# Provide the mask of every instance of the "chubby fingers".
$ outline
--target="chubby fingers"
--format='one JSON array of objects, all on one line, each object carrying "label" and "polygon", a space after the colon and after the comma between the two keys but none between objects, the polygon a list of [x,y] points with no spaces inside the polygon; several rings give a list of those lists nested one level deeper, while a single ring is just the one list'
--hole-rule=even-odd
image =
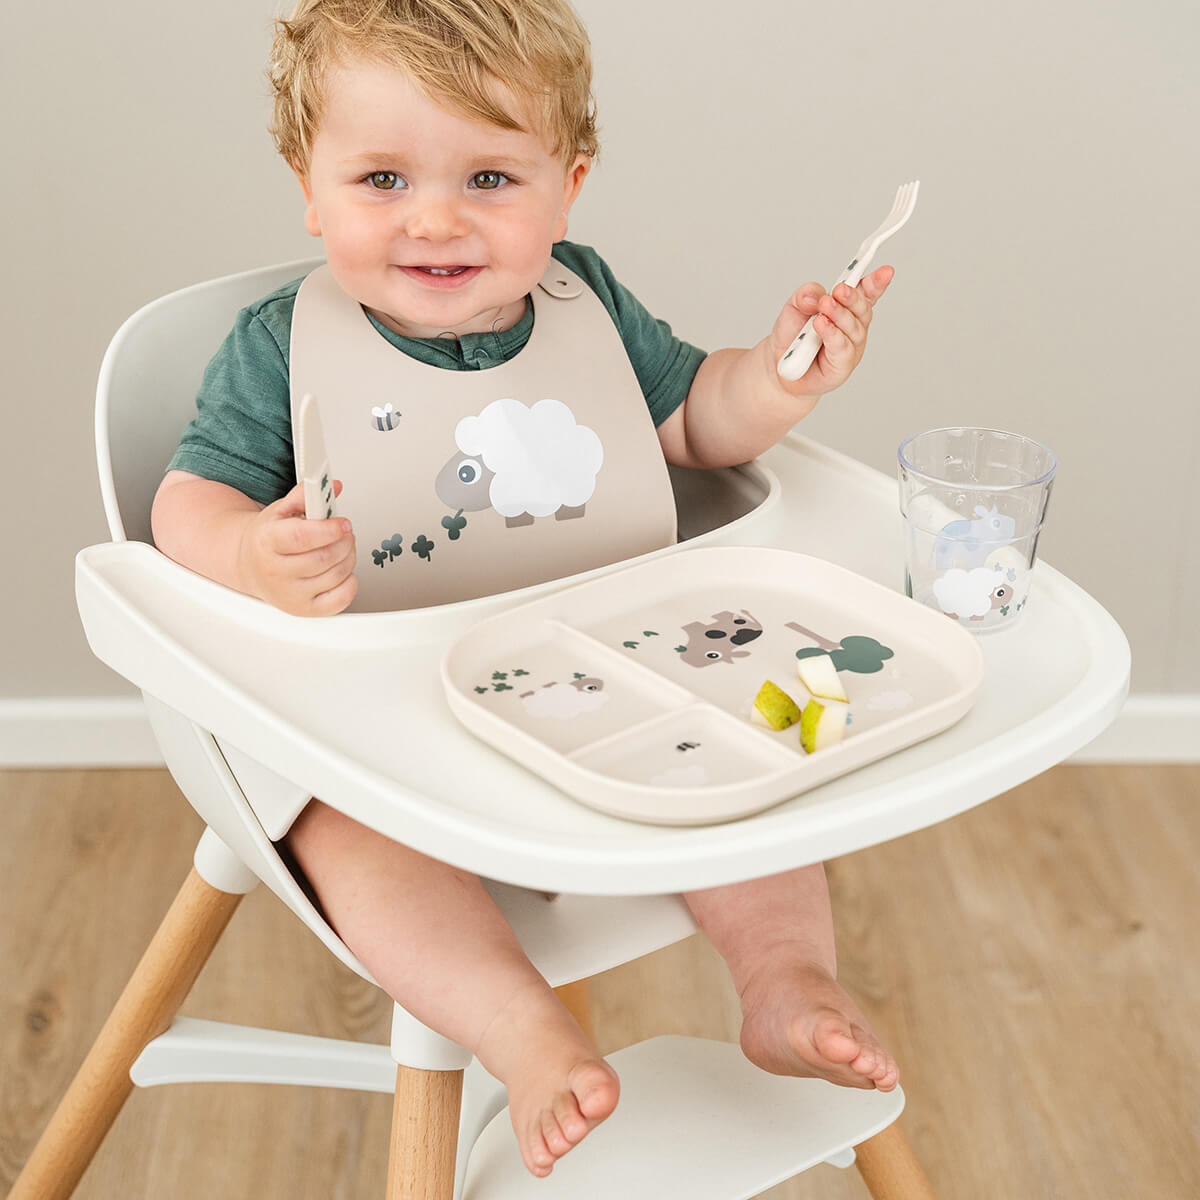
[{"label": "chubby fingers", "polygon": [[[819,303],[819,311],[850,336],[854,337],[860,330],[864,331],[871,321],[874,305],[887,289],[894,275],[894,269],[886,265],[864,277],[855,288],[840,282],[827,297],[822,297]],[[841,320],[847,312],[853,319]]]},{"label": "chubby fingers", "polygon": [[820,299],[826,294],[824,287],[820,284],[815,282],[809,282],[797,289],[789,299],[789,305],[799,311],[805,321],[817,313]]},{"label": "chubby fingers", "polygon": [[[271,553],[289,557],[316,554],[318,559],[335,555],[332,547],[348,540],[352,548],[353,534],[350,521],[336,516],[322,519],[306,519],[303,484],[297,483],[287,494],[264,509],[261,514],[261,522],[265,528],[264,539]],[[335,496],[342,491],[340,481],[334,480]]]},{"label": "chubby fingers", "polygon": [[324,571],[303,581],[309,598],[307,614],[315,616],[328,615],[342,611],[352,602],[358,590],[358,579],[354,572],[356,561],[355,547],[352,539],[350,547],[345,557],[333,563]]},{"label": "chubby fingers", "polygon": [[321,616],[340,612],[350,604],[358,591],[358,580],[355,574],[356,547],[353,535],[348,533],[306,551],[281,555],[275,560],[278,572],[276,583],[280,598],[275,601],[296,615]]},{"label": "chubby fingers", "polygon": [[337,581],[353,569],[356,556],[356,544],[350,521],[335,517],[323,520],[289,519],[278,522],[272,531],[273,549],[280,556],[282,571],[293,579],[310,583],[314,592],[326,590],[321,584],[328,583],[335,576]]},{"label": "chubby fingers", "polygon": [[308,519],[300,517],[284,517],[271,523],[268,534],[269,547],[275,553],[286,557],[307,558],[312,555],[314,561],[319,562],[334,555],[339,544],[344,551],[347,544],[353,545],[353,535],[351,523],[346,518]]},{"label": "chubby fingers", "polygon": [[863,277],[858,288],[872,305],[885,293],[895,274],[894,268],[885,265]]},{"label": "chubby fingers", "polygon": [[356,545],[351,523],[344,518],[306,519],[303,515],[302,489],[298,488],[262,511],[256,523],[258,529],[249,552],[255,577],[261,582],[256,593],[294,615],[326,615],[343,610],[354,597],[358,587],[354,572],[356,560]]},{"label": "chubby fingers", "polygon": [[832,349],[839,347],[844,354],[853,348],[860,354],[865,347],[867,333],[872,317],[874,304],[887,288],[894,273],[891,267],[884,267],[865,277],[856,288],[843,283],[838,284],[831,293],[818,300],[818,315],[815,326],[825,344]]},{"label": "chubby fingers", "polygon": [[268,535],[268,548],[271,553],[276,584],[288,598],[279,605],[299,615],[324,615],[339,611],[353,599],[357,586],[354,570],[356,563],[356,543],[349,521],[338,517],[321,520],[307,520],[303,518],[285,518],[275,522]]}]

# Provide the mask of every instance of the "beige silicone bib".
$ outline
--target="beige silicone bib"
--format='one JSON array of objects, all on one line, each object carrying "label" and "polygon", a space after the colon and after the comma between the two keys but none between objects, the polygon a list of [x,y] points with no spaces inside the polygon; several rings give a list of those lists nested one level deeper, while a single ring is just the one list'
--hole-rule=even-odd
[{"label": "beige silicone bib", "polygon": [[[634,372],[611,317],[593,291],[554,260],[532,297],[535,318],[529,342],[513,359],[486,370],[455,371],[422,364],[390,345],[324,266],[307,276],[297,295],[291,333],[290,378],[293,429],[298,429],[300,401],[310,392],[318,401],[329,465],[344,485],[337,511],[354,522],[359,590],[352,611],[404,609],[452,602],[521,587],[605,565],[671,544],[677,538],[674,499],[657,436]],[[296,438],[298,478],[305,478],[301,438]]]}]

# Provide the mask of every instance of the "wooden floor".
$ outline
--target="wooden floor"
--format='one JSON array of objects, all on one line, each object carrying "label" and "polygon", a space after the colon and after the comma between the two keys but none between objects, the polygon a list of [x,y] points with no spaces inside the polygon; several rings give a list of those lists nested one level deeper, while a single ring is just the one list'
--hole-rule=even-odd
[{"label": "wooden floor", "polygon": [[[1062,767],[958,819],[830,864],[843,978],[901,1064],[909,1108],[901,1120],[943,1200],[1195,1200],[1200,1183],[1200,767]],[[163,771],[0,772],[0,1190],[6,1190],[187,870],[200,825]],[[76,1195],[81,1200],[208,1200],[213,1196],[281,1200],[381,1199],[391,1098],[306,1089],[189,1085],[135,1092]],[[184,1012],[331,1036],[386,1041],[390,1003],[335,962],[264,888],[245,900]],[[696,938],[599,978],[592,990],[602,1052],[666,1031],[736,1040],[737,1005],[713,951]],[[775,1200],[865,1200],[858,1173],[822,1166],[765,1194]]]}]

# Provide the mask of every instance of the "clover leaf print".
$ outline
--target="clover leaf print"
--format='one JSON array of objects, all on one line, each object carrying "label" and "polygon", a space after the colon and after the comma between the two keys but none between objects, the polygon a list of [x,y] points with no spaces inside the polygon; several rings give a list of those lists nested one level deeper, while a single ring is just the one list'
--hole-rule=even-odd
[{"label": "clover leaf print", "polygon": [[448,536],[451,541],[456,541],[461,535],[462,530],[467,526],[467,519],[461,515],[463,511],[461,508],[452,516],[446,516],[441,518],[441,524],[448,532]]},{"label": "clover leaf print", "polygon": [[382,542],[380,548],[371,552],[373,560],[375,565],[382,567],[386,561],[390,562],[402,553],[402,536],[397,533]]}]

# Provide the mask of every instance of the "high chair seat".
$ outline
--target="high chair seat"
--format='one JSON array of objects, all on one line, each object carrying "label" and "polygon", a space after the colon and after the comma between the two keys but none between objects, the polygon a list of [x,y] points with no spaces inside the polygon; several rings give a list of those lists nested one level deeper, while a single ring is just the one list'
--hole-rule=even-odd
[{"label": "high chair seat", "polygon": [[[452,715],[442,693],[439,666],[450,640],[483,616],[578,579],[437,609],[303,621],[219,586],[167,560],[150,545],[149,506],[191,408],[201,371],[241,307],[315,266],[316,260],[242,273],[162,297],[130,318],[115,337],[101,368],[96,416],[98,467],[112,541],[79,552],[76,568],[77,607],[97,657],[141,688],[167,766],[206,827],[188,878],[11,1193],[10,1200],[66,1200],[131,1088],[184,1079],[261,1079],[387,1090],[390,1059],[395,1099],[388,1200],[516,1200],[525,1195],[745,1198],[818,1161],[857,1164],[875,1200],[932,1200],[933,1192],[895,1121],[904,1097],[769,1076],[747,1065],[736,1047],[678,1038],[657,1038],[613,1055],[624,1084],[618,1112],[541,1182],[522,1173],[504,1112],[503,1089],[469,1055],[396,1007],[391,1048],[351,1047],[343,1065],[332,1042],[173,1018],[242,895],[263,880],[343,963],[370,978],[294,880],[275,845],[312,794],[399,842],[485,877],[531,958],[551,983],[568,985],[688,935],[695,926],[678,892],[755,878],[852,852],[952,816],[1035,775],[1091,740],[1117,713],[1128,685],[1129,649],[1119,628],[1096,602],[1043,562],[1037,566],[1033,601],[1017,629],[982,640],[986,677],[972,711],[944,733],[746,819],[712,826],[664,827],[619,820],[583,806],[473,736]],[[894,482],[846,457],[791,436],[753,465],[720,472],[676,472],[673,480],[687,544],[771,545],[822,557],[898,589],[903,545]],[[587,1021],[576,990],[563,998]]]}]

